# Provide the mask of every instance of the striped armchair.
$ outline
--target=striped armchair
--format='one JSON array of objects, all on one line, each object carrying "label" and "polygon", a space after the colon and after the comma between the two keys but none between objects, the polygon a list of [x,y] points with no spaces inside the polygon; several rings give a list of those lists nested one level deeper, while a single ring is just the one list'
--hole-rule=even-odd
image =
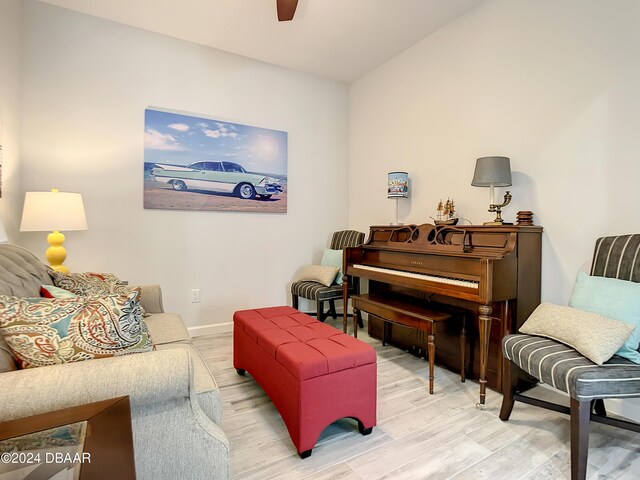
[{"label": "striped armchair", "polygon": [[[640,424],[607,416],[603,399],[640,397],[640,365],[615,355],[600,367],[566,345],[547,338],[520,334],[511,334],[504,337],[502,343],[505,361],[511,361],[511,368],[520,368],[536,379],[570,395],[570,408],[523,395],[512,382],[509,368],[505,369],[503,388],[504,395],[500,415],[501,420],[508,420],[514,405],[514,400],[570,414],[571,438],[571,480],[582,480],[586,477],[590,420],[615,426],[640,433]],[[640,234],[602,237],[597,240],[590,275],[640,282]]]},{"label": "striped armchair", "polygon": [[[316,316],[320,321],[324,321],[327,315],[331,315],[335,319],[337,315],[335,307],[335,300],[342,299],[342,285],[331,285],[327,287],[319,283],[311,281],[300,281],[292,283],[291,287],[292,301],[292,307],[298,309],[299,297],[315,301],[317,306],[317,312]],[[347,247],[353,247],[362,244],[364,240],[364,233],[352,230],[339,231],[334,233],[329,247],[334,250],[342,250]],[[359,285],[356,278],[349,282],[349,295],[358,292]],[[323,305],[325,301],[329,301],[329,309],[325,314]]]}]

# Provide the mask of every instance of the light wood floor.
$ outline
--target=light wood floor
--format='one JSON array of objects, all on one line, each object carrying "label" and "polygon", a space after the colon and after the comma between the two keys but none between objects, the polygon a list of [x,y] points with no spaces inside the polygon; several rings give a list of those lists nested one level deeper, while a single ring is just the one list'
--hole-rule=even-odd
[{"label": "light wood floor", "polygon": [[[503,479],[569,479],[569,425],[568,416],[516,402],[510,421],[502,422],[498,417],[502,396],[489,390],[485,409],[477,410],[478,384],[468,380],[463,384],[455,373],[436,367],[434,395],[428,395],[428,363],[391,346],[382,347],[379,341],[369,337],[359,330],[359,338],[375,347],[378,358],[378,424],[369,436],[361,436],[353,420],[340,420],[324,430],[309,459],[300,460],[276,409],[262,390],[249,375],[241,378],[232,367],[232,337],[231,333],[197,337],[193,341],[217,380],[224,403],[222,426],[230,441],[232,479],[338,479],[342,480],[363,479]],[[593,424],[590,439],[588,479],[640,479],[640,435],[608,426]],[[546,389],[538,388],[542,395],[549,395]],[[326,322],[341,327],[330,319]]]}]

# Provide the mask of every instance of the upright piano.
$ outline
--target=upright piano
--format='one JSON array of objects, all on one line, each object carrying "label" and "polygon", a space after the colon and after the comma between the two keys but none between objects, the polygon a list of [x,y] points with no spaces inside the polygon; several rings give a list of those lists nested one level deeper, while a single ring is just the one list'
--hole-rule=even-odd
[{"label": "upright piano", "polygon": [[[467,376],[480,381],[480,404],[484,404],[487,384],[501,392],[504,369],[510,366],[502,357],[501,342],[503,335],[516,331],[540,303],[541,263],[541,244],[542,226],[453,226],[424,224],[400,226],[371,226],[368,239],[363,245],[346,249],[344,257],[343,296],[345,307],[348,303],[349,277],[367,278],[369,282],[369,293],[394,305],[417,302],[464,312],[475,320],[467,323],[468,358]],[[369,335],[379,337],[385,321],[369,314]],[[455,354],[445,341],[445,348],[438,347],[437,362],[446,364]],[[346,332],[347,320],[346,307],[342,323]],[[407,347],[405,334],[403,347]],[[452,340],[449,345],[458,345]]]}]

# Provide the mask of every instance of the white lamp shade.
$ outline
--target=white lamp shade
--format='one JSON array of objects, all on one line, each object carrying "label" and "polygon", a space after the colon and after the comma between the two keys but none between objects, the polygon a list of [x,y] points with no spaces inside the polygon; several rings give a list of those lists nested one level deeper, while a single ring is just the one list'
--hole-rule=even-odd
[{"label": "white lamp shade", "polygon": [[66,192],[50,191],[52,192],[26,192],[20,231],[64,231],[87,230],[87,223],[81,194]]},{"label": "white lamp shade", "polygon": [[409,180],[407,172],[388,172],[388,185],[387,194],[388,198],[407,198],[409,194]]}]

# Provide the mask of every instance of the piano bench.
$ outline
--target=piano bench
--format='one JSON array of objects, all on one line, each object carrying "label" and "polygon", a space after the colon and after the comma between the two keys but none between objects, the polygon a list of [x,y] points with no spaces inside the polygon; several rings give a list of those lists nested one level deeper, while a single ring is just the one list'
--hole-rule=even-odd
[{"label": "piano bench", "polygon": [[281,306],[238,311],[234,313],[233,364],[239,375],[249,372],[270,398],[280,413],[299,455],[303,458],[308,457],[323,430],[336,420],[347,417],[356,420],[361,434],[368,435],[376,424],[377,382],[377,368],[375,351],[371,346],[288,306]]},{"label": "piano bench", "polygon": [[[352,295],[354,326],[354,337],[357,337],[357,326],[361,319],[361,311],[374,315],[384,321],[382,340],[383,347],[388,339],[388,328],[391,323],[415,329],[427,335],[427,348],[429,368],[429,393],[434,394],[434,368],[436,347],[435,342],[435,334],[440,323],[451,320],[452,314],[439,310],[414,299],[408,298],[401,300],[397,297],[390,297],[370,293],[368,294]],[[462,323],[460,331],[460,368],[461,382],[465,382],[466,345],[465,318],[461,315]]]}]

